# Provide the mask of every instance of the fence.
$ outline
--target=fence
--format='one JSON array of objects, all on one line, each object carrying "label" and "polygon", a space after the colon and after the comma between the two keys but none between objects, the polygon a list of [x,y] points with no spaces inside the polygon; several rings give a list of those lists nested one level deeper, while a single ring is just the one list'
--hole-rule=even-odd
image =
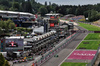
[{"label": "fence", "polygon": [[93,66],[93,65],[95,62],[99,53],[100,47],[97,49],[97,51],[94,57],[91,62],[86,65],[88,66]]},{"label": "fence", "polygon": [[67,47],[65,46],[80,34],[81,33],[75,33],[69,38],[64,40],[67,40],[62,44],[54,48],[47,54],[39,60],[33,64],[36,66],[39,66],[43,64],[45,62],[51,58],[59,51],[65,47]]}]

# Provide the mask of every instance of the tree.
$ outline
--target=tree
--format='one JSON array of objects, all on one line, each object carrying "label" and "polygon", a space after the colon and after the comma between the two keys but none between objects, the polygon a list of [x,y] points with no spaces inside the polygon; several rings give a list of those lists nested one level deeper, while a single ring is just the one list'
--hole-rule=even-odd
[{"label": "tree", "polygon": [[2,29],[3,24],[2,26],[3,21],[0,21],[0,26]]},{"label": "tree", "polygon": [[[6,24],[7,24],[7,29],[11,29],[11,25],[12,25],[11,23],[15,23],[12,20],[9,19],[6,21]],[[14,24],[13,25],[14,25]]]},{"label": "tree", "polygon": [[52,5],[53,11],[56,11],[57,13],[56,8],[58,5],[54,3]]},{"label": "tree", "polygon": [[15,23],[10,19],[8,19],[7,21],[10,25],[10,23]]},{"label": "tree", "polygon": [[15,25],[13,21],[9,19],[6,21],[4,21],[0,22],[0,24],[1,28],[7,32],[9,32],[9,29],[15,29]]},{"label": "tree", "polygon": [[48,11],[49,14],[52,10],[53,12],[53,7],[49,5],[49,6],[46,7]]},{"label": "tree", "polygon": [[0,28],[0,35],[4,34],[3,33],[3,31],[1,27]]},{"label": "tree", "polygon": [[35,0],[31,0],[32,5],[34,3],[36,3]]},{"label": "tree", "polygon": [[0,35],[4,34],[3,33],[2,26],[3,28],[3,21],[0,21]]},{"label": "tree", "polygon": [[47,8],[45,6],[41,6],[39,9],[39,11],[43,17],[47,12],[48,14]]},{"label": "tree", "polygon": [[89,17],[88,15],[89,21],[94,21],[98,20],[97,16],[98,12],[94,10],[91,10],[89,13]]},{"label": "tree", "polygon": [[0,5],[0,10],[8,10],[8,7],[4,6],[5,5]]},{"label": "tree", "polygon": [[64,15],[67,14],[67,11],[65,7],[64,6],[60,6],[59,11],[58,9],[58,13],[60,13]]},{"label": "tree", "polygon": [[18,33],[21,33],[22,30],[20,30],[22,29],[18,27],[16,28]]},{"label": "tree", "polygon": [[0,66],[10,66],[10,65],[7,60],[6,61],[4,57],[0,52]]},{"label": "tree", "polygon": [[84,14],[84,15],[87,19],[89,11],[85,11]]},{"label": "tree", "polygon": [[51,6],[51,2],[49,2],[50,7]]},{"label": "tree", "polygon": [[1,0],[0,3],[2,5],[9,7],[9,1],[7,0]]},{"label": "tree", "polygon": [[9,9],[9,10],[13,11],[17,10],[12,7],[10,8]]},{"label": "tree", "polygon": [[15,29],[15,24],[14,23],[10,23],[10,29]]},{"label": "tree", "polygon": [[47,6],[47,1],[45,1],[45,6]]},{"label": "tree", "polygon": [[13,7],[17,12],[19,10],[20,6],[21,5],[17,2],[15,2],[13,3]]},{"label": "tree", "polygon": [[6,22],[2,22],[2,29],[8,29],[7,26]]},{"label": "tree", "polygon": [[81,7],[80,6],[76,9],[75,14],[78,15],[83,15],[83,11]]},{"label": "tree", "polygon": [[27,2],[23,2],[21,6],[22,6],[22,9],[23,11],[32,13],[32,6],[30,2],[31,1],[25,1]]},{"label": "tree", "polygon": [[0,66],[4,66],[5,62],[5,60],[2,54],[0,52]]},{"label": "tree", "polygon": [[10,65],[6,59],[5,62],[5,66],[10,66]]},{"label": "tree", "polygon": [[100,18],[100,13],[99,13],[96,15],[96,19],[99,20]]}]

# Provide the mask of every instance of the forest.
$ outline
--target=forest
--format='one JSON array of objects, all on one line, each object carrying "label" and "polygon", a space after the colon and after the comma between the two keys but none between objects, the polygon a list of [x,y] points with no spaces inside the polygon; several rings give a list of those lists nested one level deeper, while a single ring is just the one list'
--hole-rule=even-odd
[{"label": "forest", "polygon": [[100,3],[98,3],[94,5],[90,4],[86,5],[77,5],[79,6],[75,5],[66,5],[68,4],[64,5],[59,5],[55,3],[48,2],[44,1],[46,2],[43,4],[40,3],[35,1],[36,0],[0,0],[0,10],[7,10],[14,11],[29,12],[35,14],[41,14],[43,17],[46,13],[50,13],[50,11],[53,11],[55,13],[59,13],[63,15],[71,14],[78,15],[83,15],[87,18],[88,16],[90,22],[91,21],[95,21],[99,19],[100,19]]}]

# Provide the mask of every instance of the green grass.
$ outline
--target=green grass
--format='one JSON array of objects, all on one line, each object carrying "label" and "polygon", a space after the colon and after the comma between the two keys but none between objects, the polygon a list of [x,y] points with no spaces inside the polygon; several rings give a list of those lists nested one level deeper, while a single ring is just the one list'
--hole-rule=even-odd
[{"label": "green grass", "polygon": [[88,34],[84,40],[100,40],[100,33],[91,33],[89,34]]},{"label": "green grass", "polygon": [[78,23],[81,25],[78,25],[90,31],[100,31],[100,27],[95,26],[93,25],[81,23]]},{"label": "green grass", "polygon": [[[82,41],[77,48],[78,49],[83,49],[86,48],[84,49],[96,50],[98,49],[100,42],[100,41]],[[87,44],[84,44],[85,43]]]},{"label": "green grass", "polygon": [[67,62],[63,62],[65,63],[61,64],[61,66],[86,66],[87,63],[79,63]]}]

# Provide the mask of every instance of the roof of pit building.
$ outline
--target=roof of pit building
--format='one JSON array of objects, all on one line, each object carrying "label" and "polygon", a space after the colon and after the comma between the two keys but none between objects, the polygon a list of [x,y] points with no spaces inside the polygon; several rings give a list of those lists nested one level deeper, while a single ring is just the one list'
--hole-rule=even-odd
[{"label": "roof of pit building", "polygon": [[24,39],[24,36],[12,36],[10,37],[5,37],[5,39]]},{"label": "roof of pit building", "polygon": [[10,11],[6,11],[0,10],[0,13],[3,13],[8,14],[6,13],[13,14],[17,14],[28,15],[33,15],[33,14],[25,12],[20,12]]}]

